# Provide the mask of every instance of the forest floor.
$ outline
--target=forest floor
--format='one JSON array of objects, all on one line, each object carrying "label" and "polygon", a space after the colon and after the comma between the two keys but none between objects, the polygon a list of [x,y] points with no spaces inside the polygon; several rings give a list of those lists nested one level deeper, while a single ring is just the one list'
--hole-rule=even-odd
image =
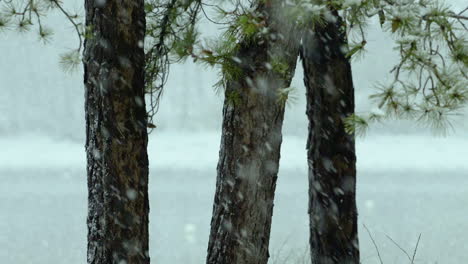
[{"label": "forest floor", "polygon": [[[360,223],[359,227],[362,263],[367,264],[379,263],[376,250],[362,224],[368,227],[377,244],[385,264],[408,263],[407,257],[388,239],[387,235],[412,254],[420,233],[421,237],[415,263],[459,264],[468,261],[468,161],[468,138],[437,138],[425,136],[368,136],[358,141],[358,204]],[[43,137],[27,136],[0,139],[2,149],[0,156],[0,263],[39,264],[62,263],[73,264],[86,263],[86,215],[87,197],[84,146],[80,143],[54,140]],[[150,158],[150,217],[151,257],[157,264],[204,264],[214,192],[219,141],[219,133],[166,133],[152,135],[149,146]],[[304,139],[286,136],[283,141],[282,158],[276,196],[270,250],[273,264],[304,263],[296,260],[302,257],[307,248],[308,231],[307,212],[307,171]]]}]

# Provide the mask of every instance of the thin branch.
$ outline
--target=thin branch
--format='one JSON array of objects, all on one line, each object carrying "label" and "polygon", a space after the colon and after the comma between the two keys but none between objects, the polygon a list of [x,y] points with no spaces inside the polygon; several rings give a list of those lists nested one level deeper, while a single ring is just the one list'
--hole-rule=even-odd
[{"label": "thin branch", "polygon": [[411,264],[415,263],[414,262],[417,251],[421,236],[421,232],[418,237],[418,238],[413,254],[411,261]]},{"label": "thin branch", "polygon": [[371,233],[365,224],[363,224],[363,225],[367,232],[375,248],[378,255],[379,260],[381,264],[383,264],[383,261],[381,257],[380,252],[376,243],[372,235],[371,234]]},{"label": "thin branch", "polygon": [[386,233],[385,235],[386,237],[406,255],[409,261],[411,261],[411,257],[408,252],[404,249],[389,236]]},{"label": "thin branch", "polygon": [[80,51],[83,43],[82,37],[80,33],[79,26],[72,18],[72,17],[60,4],[57,0],[52,0],[60,10],[67,18],[72,24],[74,26],[75,30],[77,33],[79,39],[79,43],[78,52]]}]

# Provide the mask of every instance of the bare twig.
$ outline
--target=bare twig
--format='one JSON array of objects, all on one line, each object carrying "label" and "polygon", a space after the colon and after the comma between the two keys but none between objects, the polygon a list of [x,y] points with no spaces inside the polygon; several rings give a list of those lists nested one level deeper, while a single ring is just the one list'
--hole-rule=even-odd
[{"label": "bare twig", "polygon": [[78,52],[81,50],[83,42],[79,26],[80,26],[79,24],[75,22],[71,15],[67,12],[57,0],[52,0],[52,1],[66,17],[73,26],[78,36],[79,40]]},{"label": "bare twig", "polygon": [[421,234],[419,234],[418,238],[413,254],[411,261],[411,264],[415,263],[414,262],[414,261],[417,251],[421,236]]},{"label": "bare twig", "polygon": [[381,264],[383,264],[383,261],[381,257],[380,252],[376,243],[374,239],[371,234],[371,233],[365,224],[363,224],[363,225],[367,232],[375,248],[378,255],[379,260]]},{"label": "bare twig", "polygon": [[411,258],[408,252],[404,249],[389,236],[386,234],[384,235],[395,245],[407,256],[409,261],[411,261]]}]

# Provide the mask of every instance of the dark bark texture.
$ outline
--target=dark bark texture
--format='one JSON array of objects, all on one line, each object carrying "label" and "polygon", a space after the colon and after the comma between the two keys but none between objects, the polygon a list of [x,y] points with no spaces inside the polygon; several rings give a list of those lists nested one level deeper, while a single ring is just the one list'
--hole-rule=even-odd
[{"label": "dark bark texture", "polygon": [[304,69],[304,80],[307,91],[307,114],[309,121],[309,132],[307,148],[308,152],[309,176],[309,208],[311,256],[313,264],[359,264],[359,254],[357,226],[357,211],[355,198],[356,192],[356,170],[355,141],[354,136],[345,132],[344,119],[354,113],[354,90],[350,63],[343,51],[347,41],[340,18],[335,14],[337,21],[305,32],[301,49],[301,57]]},{"label": "dark bark texture", "polygon": [[[266,264],[269,257],[268,251],[273,207],[273,202],[278,170],[282,137],[281,131],[284,114],[284,103],[278,100],[279,90],[289,86],[296,66],[299,48],[295,29],[281,13],[282,1],[257,1],[256,12],[262,13],[271,32],[258,40],[241,42],[236,57],[242,72],[242,77],[228,82],[225,88],[225,99],[223,111],[223,123],[220,156],[217,171],[217,179],[207,259],[207,264]],[[279,60],[287,66],[287,72],[280,73],[271,68],[275,60]]]},{"label": "dark bark texture", "polygon": [[148,244],[148,215],[149,211],[148,192],[148,171],[146,115],[144,96],[144,57],[143,44],[145,29],[144,0],[85,0],[86,24],[90,32],[90,37],[86,39],[84,55],[85,110],[86,116],[86,142],[88,186],[88,250],[87,259],[89,264],[132,264],[149,263]]}]

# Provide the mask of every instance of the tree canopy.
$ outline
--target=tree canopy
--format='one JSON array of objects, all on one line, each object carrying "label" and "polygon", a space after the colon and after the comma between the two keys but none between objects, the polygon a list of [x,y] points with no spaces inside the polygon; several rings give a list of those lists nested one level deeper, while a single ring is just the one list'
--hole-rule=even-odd
[{"label": "tree canopy", "polygon": [[[468,49],[466,8],[456,11],[443,1],[435,0],[295,0],[286,2],[284,9],[296,22],[299,27],[322,24],[335,18],[330,13],[336,10],[343,18],[343,29],[347,33],[348,45],[342,49],[350,58],[365,59],[368,26],[374,21],[379,23],[383,31],[388,32],[394,41],[394,48],[398,53],[398,63],[391,68],[391,82],[376,84],[376,91],[370,98],[375,104],[375,110],[368,113],[356,114],[347,118],[347,128],[349,132],[364,132],[370,122],[393,118],[407,118],[420,121],[434,128],[443,130],[451,127],[450,118],[462,113],[468,102]],[[150,129],[154,128],[152,118],[157,111],[161,95],[169,73],[170,65],[189,58],[209,66],[219,66],[221,79],[215,86],[221,89],[229,79],[239,78],[238,62],[233,55],[239,42],[243,39],[254,39],[269,32],[262,16],[249,8],[249,1],[228,0],[216,1],[188,0],[148,0],[145,4],[147,27],[145,42],[146,60],[146,90],[150,95],[148,112]],[[61,55],[60,61],[65,71],[71,71],[81,63],[80,54],[84,38],[89,37],[80,14],[66,9],[62,0],[28,0],[22,1],[0,0],[0,30],[14,29],[21,33],[35,29],[41,42],[47,43],[53,35],[53,30],[42,22],[51,11],[59,11],[74,28],[79,40],[75,49]],[[227,30],[216,40],[203,39],[203,30],[197,30],[197,24],[201,16]],[[275,71],[288,73],[279,56],[271,65]],[[278,91],[280,100],[287,100],[290,89]]]}]

